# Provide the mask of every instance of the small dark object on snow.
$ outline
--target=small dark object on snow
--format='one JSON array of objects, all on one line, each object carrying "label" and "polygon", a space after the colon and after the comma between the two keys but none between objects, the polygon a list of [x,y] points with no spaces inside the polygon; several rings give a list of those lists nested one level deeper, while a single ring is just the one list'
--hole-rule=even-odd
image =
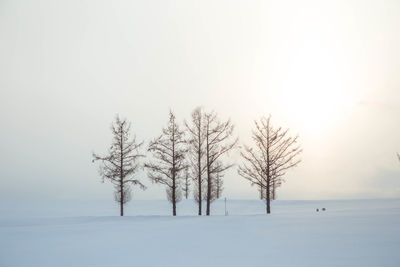
[{"label": "small dark object on snow", "polygon": [[326,209],[324,208],[322,208],[322,211],[326,211]]},{"label": "small dark object on snow", "polygon": [[319,209],[317,207],[316,211],[319,212]]}]

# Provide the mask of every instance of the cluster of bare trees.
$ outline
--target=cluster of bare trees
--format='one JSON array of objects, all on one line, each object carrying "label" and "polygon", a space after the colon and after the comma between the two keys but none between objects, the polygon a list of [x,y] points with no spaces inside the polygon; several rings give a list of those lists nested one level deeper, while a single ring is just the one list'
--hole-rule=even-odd
[{"label": "cluster of bare trees", "polygon": [[[136,177],[137,171],[142,167],[147,170],[148,178],[154,183],[165,185],[167,198],[172,203],[172,213],[175,217],[177,213],[176,205],[183,197],[188,198],[191,190],[194,199],[198,206],[198,215],[202,215],[202,203],[206,203],[206,215],[210,215],[212,202],[221,197],[223,189],[223,178],[226,171],[235,165],[231,162],[226,163],[226,156],[233,150],[238,147],[238,138],[234,138],[234,126],[230,120],[220,120],[216,112],[206,112],[201,108],[197,108],[192,112],[190,121],[184,121],[183,127],[179,125],[174,114],[170,110],[168,123],[159,136],[150,142],[147,149],[151,156],[144,164],[140,164],[139,159],[146,156],[140,152],[143,142],[137,143],[135,136],[130,139],[130,124],[126,119],[122,120],[117,116],[111,127],[113,135],[113,141],[106,155],[102,156],[93,153],[93,161],[101,161],[99,171],[103,179],[109,180],[115,187],[115,200],[120,204],[120,213],[122,217],[124,204],[131,199],[131,185],[138,185],[142,190],[147,189]],[[267,213],[270,213],[270,201],[276,198],[276,190],[283,182],[283,177],[287,170],[297,165],[300,161],[297,156],[302,152],[297,142],[298,137],[290,137],[287,130],[280,128],[273,128],[268,117],[254,123],[256,128],[253,132],[254,147],[245,146],[241,153],[244,163],[239,166],[238,173],[259,189],[261,199],[266,201]]]},{"label": "cluster of bare trees", "polygon": [[206,200],[206,215],[210,215],[211,202],[220,197],[222,190],[222,177],[224,172],[234,165],[232,164],[224,164],[221,158],[237,146],[238,139],[233,137],[234,126],[230,120],[225,121],[221,121],[215,112],[205,112],[200,108],[196,108],[192,113],[190,122],[185,121],[185,127],[188,133],[188,137],[187,141],[188,147],[188,167],[190,171],[190,175],[195,184],[194,191],[194,197],[198,204],[198,215],[202,215],[202,201]]}]

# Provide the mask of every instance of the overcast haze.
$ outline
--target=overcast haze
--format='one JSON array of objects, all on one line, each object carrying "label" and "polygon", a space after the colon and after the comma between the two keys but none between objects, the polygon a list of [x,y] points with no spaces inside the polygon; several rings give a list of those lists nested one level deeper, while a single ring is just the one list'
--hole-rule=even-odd
[{"label": "overcast haze", "polygon": [[[10,1],[0,0],[0,196],[6,198],[58,198],[105,199],[114,197],[111,183],[102,184],[95,164],[91,164],[91,152],[105,153],[111,141],[110,124],[117,113],[132,122],[132,130],[147,148],[148,141],[157,136],[166,124],[170,107],[180,121],[190,118],[191,111],[197,106],[216,111],[222,119],[232,118],[241,143],[251,144],[250,135],[254,119],[271,113],[273,125],[288,127],[293,135],[298,134],[303,149],[302,164],[287,173],[286,182],[277,192],[280,199],[380,198],[400,197],[400,163],[395,156],[400,150],[400,1],[164,1]],[[258,198],[257,190],[237,175],[235,167],[225,175],[225,196],[229,198]],[[133,190],[133,199],[165,199],[164,188],[152,184],[143,171],[139,175],[149,189],[145,191]],[[226,160],[241,163],[237,151]]]}]

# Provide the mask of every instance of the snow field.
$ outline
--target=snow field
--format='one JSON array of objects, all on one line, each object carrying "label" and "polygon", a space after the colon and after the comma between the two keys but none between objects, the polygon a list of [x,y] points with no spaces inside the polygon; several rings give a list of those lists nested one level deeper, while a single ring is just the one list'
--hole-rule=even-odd
[{"label": "snow field", "polygon": [[[87,202],[72,201],[46,202],[15,202],[4,199],[0,205],[0,266],[400,266],[400,200],[299,201],[274,201],[271,215],[265,215],[265,204],[257,200],[242,200],[228,201],[229,216],[224,216],[224,201],[218,201],[213,204],[214,217],[196,216],[196,206],[192,200],[183,201],[178,207],[178,217],[169,216],[170,207],[167,201],[133,201],[127,205],[126,217],[117,217],[118,207],[113,203],[99,201]],[[316,212],[315,208],[327,208],[325,212]]]}]

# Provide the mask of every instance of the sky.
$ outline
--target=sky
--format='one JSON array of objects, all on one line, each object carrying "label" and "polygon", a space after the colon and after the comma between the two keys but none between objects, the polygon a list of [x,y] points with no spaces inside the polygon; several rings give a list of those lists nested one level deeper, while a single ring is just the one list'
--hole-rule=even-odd
[{"label": "sky", "polygon": [[[113,189],[110,183],[101,183],[97,165],[91,162],[92,152],[105,153],[111,142],[110,125],[117,113],[132,122],[132,132],[147,145],[149,141],[160,134],[168,119],[168,112],[172,108],[181,124],[197,106],[216,111],[223,120],[230,118],[235,125],[235,134],[242,144],[251,145],[251,130],[256,119],[271,114],[273,125],[289,128],[292,135],[298,134],[303,151],[301,164],[287,173],[284,183],[277,193],[279,199],[339,199],[400,197],[400,163],[396,156],[400,148],[400,1],[355,1],[238,1],[226,0],[216,1],[160,0],[138,1],[123,0],[107,1],[0,0],[0,198],[55,199],[113,199]],[[257,190],[237,174],[235,166],[225,174],[223,197],[230,199],[254,199],[258,197]],[[165,199],[164,187],[151,184],[145,172],[140,172],[137,177],[150,188],[145,191],[133,188],[133,199]],[[237,150],[226,157],[226,162],[242,163]]]}]

